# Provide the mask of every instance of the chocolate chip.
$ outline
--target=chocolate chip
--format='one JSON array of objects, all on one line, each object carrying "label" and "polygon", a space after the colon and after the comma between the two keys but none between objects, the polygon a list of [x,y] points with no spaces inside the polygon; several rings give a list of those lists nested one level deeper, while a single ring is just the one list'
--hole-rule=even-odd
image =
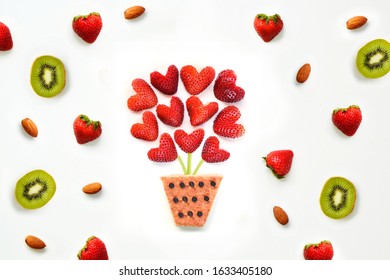
[{"label": "chocolate chip", "polygon": [[181,212],[179,212],[178,215],[181,219],[182,218],[184,217],[184,214]]},{"label": "chocolate chip", "polygon": [[180,182],[180,184],[179,184],[181,188],[184,188],[185,187],[185,183],[184,182]]},{"label": "chocolate chip", "polygon": [[193,216],[193,212],[192,211],[188,211],[188,213],[187,213],[189,217],[192,217]]},{"label": "chocolate chip", "polygon": [[204,200],[207,201],[209,201],[209,197],[208,196],[204,196]]},{"label": "chocolate chip", "polygon": [[194,182],[190,181],[189,184],[190,187],[194,187],[195,183],[194,185]]},{"label": "chocolate chip", "polygon": [[174,188],[174,183],[169,183],[169,188],[172,188],[170,189]]},{"label": "chocolate chip", "polygon": [[179,201],[177,197],[174,197],[173,200],[174,203],[178,203]]},{"label": "chocolate chip", "polygon": [[188,201],[188,198],[185,196],[183,196],[182,199],[185,203],[186,202]]},{"label": "chocolate chip", "polygon": [[197,197],[192,197],[192,201],[195,202],[197,201]]},{"label": "chocolate chip", "polygon": [[204,186],[204,182],[199,182],[198,185],[199,187],[203,187]]},{"label": "chocolate chip", "polygon": [[198,217],[200,217],[204,214],[200,211],[198,211],[197,214]]},{"label": "chocolate chip", "polygon": [[216,186],[216,182],[214,181],[212,181],[210,182],[211,186],[215,187]]}]

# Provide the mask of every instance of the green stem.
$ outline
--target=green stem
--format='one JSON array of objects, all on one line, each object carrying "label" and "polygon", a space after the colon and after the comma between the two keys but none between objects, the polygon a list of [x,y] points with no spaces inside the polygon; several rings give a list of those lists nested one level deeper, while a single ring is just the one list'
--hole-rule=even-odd
[{"label": "green stem", "polygon": [[196,175],[199,169],[203,163],[204,161],[202,158],[197,165],[193,173],[193,175]]},{"label": "green stem", "polygon": [[187,170],[186,174],[188,175],[191,174],[192,164],[192,153],[188,153],[187,156]]},{"label": "green stem", "polygon": [[183,171],[185,175],[187,171],[183,161],[181,157],[179,156],[178,155],[178,159],[183,170]]}]

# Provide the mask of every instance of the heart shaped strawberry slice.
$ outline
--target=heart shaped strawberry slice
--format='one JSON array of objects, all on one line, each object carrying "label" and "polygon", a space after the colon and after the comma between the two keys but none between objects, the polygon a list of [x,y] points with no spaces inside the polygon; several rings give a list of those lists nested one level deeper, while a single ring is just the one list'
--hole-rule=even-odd
[{"label": "heart shaped strawberry slice", "polygon": [[181,68],[180,72],[180,76],[184,86],[188,93],[192,95],[196,95],[204,91],[211,83],[215,77],[215,71],[213,67],[209,66],[205,67],[199,73],[194,66],[190,65],[186,65]]},{"label": "heart shaped strawberry slice", "polygon": [[200,125],[208,121],[213,115],[217,113],[218,109],[218,103],[214,102],[211,102],[205,105],[204,106],[202,102],[198,97],[194,96],[192,96],[187,99],[186,103],[186,107],[190,118],[190,121],[191,125],[196,126]]},{"label": "heart shaped strawberry slice", "polygon": [[174,96],[173,95],[170,101],[170,106],[169,106],[162,104],[157,105],[156,110],[157,116],[162,122],[166,124],[174,127],[178,127],[182,124],[184,116],[184,105],[182,101],[178,97]]},{"label": "heart shaped strawberry slice", "polygon": [[176,93],[178,88],[179,71],[175,65],[170,65],[167,70],[166,75],[164,75],[156,71],[152,72],[150,75],[150,81],[153,86],[161,92],[167,95],[172,95]]},{"label": "heart shaped strawberry slice", "polygon": [[227,151],[219,148],[219,142],[218,138],[214,136],[209,136],[206,140],[202,150],[202,154],[201,155],[203,160],[209,163],[215,163],[222,162],[226,160],[230,157],[230,153]]},{"label": "heart shaped strawberry slice", "polygon": [[136,94],[131,96],[128,100],[127,104],[129,109],[133,111],[141,111],[147,109],[149,109],[157,105],[158,101],[157,96],[151,87],[145,80],[141,79],[134,79],[132,82],[132,86]]},{"label": "heart shaped strawberry slice", "polygon": [[159,145],[159,147],[150,149],[148,152],[148,157],[151,161],[158,162],[171,162],[175,160],[178,156],[178,155],[175,144],[171,136],[167,133],[163,133],[160,138]]},{"label": "heart shaped strawberry slice", "polygon": [[213,88],[215,97],[219,100],[225,102],[232,103],[237,102],[243,99],[245,95],[245,91],[240,87],[236,86],[236,75],[233,70],[227,69],[229,70],[224,70],[220,72],[217,78]]},{"label": "heart shaped strawberry slice", "polygon": [[148,141],[154,141],[158,138],[158,134],[159,132],[157,119],[154,114],[150,111],[145,111],[142,116],[142,119],[143,123],[139,123],[133,124],[130,131],[132,135],[136,138]]},{"label": "heart shaped strawberry slice", "polygon": [[183,130],[181,129],[175,131],[174,134],[174,139],[175,141],[181,149],[182,150],[186,153],[193,153],[200,145],[203,140],[205,134],[204,129],[200,128],[195,130],[189,134]]},{"label": "heart shaped strawberry slice", "polygon": [[232,106],[228,106],[222,110],[220,112],[214,120],[213,129],[216,134],[224,137],[233,138],[241,137],[245,132],[245,127],[241,124],[237,124],[236,121],[242,116],[239,110],[236,106],[230,105]]}]

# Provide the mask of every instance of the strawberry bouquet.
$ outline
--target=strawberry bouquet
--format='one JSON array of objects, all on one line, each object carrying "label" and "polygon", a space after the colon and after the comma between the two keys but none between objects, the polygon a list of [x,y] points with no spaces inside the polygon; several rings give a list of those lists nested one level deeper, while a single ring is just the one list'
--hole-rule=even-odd
[{"label": "strawberry bouquet", "polygon": [[[215,79],[216,73],[213,67],[208,66],[199,71],[192,65],[183,66],[180,70],[174,65],[170,65],[165,74],[155,71],[150,74],[150,84],[143,79],[137,78],[132,81],[132,87],[135,93],[128,98],[127,105],[130,110],[137,113],[142,113],[142,121],[132,124],[130,131],[131,135],[140,140],[152,142],[159,140],[158,146],[149,149],[147,156],[151,161],[162,163],[178,161],[184,173],[161,177],[169,203],[176,225],[181,226],[203,226],[207,218],[223,176],[216,174],[198,175],[198,171],[204,162],[215,163],[226,161],[231,155],[227,150],[220,148],[220,142],[219,137],[228,138],[239,138],[245,133],[244,125],[237,123],[241,116],[240,109],[232,104],[242,100],[246,92],[236,84],[237,77],[234,71],[229,69],[221,71]],[[214,80],[213,91],[216,101],[205,103],[200,98],[207,88],[211,87]],[[178,96],[179,80],[183,83],[187,96],[185,102]],[[160,104],[155,89],[170,99],[170,105]],[[196,165],[192,165],[193,153],[202,146],[201,157]],[[212,130],[215,135],[206,136],[204,125],[209,124],[213,118]],[[179,155],[177,147],[188,156],[186,161]],[[184,127],[185,110],[188,114],[189,124]],[[161,123],[171,130],[172,134],[166,131],[161,131]],[[220,110],[221,105],[225,107]]]}]

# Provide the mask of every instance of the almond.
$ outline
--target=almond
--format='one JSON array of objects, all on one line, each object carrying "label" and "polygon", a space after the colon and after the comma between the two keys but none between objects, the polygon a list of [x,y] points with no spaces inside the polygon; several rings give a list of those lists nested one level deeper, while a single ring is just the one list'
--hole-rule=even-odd
[{"label": "almond", "polygon": [[134,6],[125,10],[124,15],[125,19],[132,19],[136,18],[140,16],[145,12],[145,8],[141,6]]},{"label": "almond", "polygon": [[39,238],[31,235],[28,235],[25,239],[26,244],[30,247],[34,249],[42,249],[46,247],[46,243]]},{"label": "almond", "polygon": [[302,83],[306,82],[306,81],[309,77],[311,70],[311,65],[307,63],[306,63],[298,70],[297,74],[296,79],[298,83]]},{"label": "almond", "polygon": [[346,23],[346,27],[351,30],[356,29],[361,27],[367,22],[367,18],[363,16],[357,16],[350,18]]},{"label": "almond", "polygon": [[289,219],[287,214],[282,208],[278,206],[274,206],[273,211],[275,219],[280,223],[280,224],[285,225],[288,223]]},{"label": "almond", "polygon": [[89,184],[85,186],[84,186],[82,190],[83,190],[84,193],[89,194],[94,194],[98,192],[102,189],[102,185],[100,183],[96,182],[94,183]]},{"label": "almond", "polygon": [[38,133],[38,129],[34,122],[30,119],[28,118],[26,118],[21,121],[22,126],[26,132],[27,133],[31,136],[33,137],[37,137]]}]

